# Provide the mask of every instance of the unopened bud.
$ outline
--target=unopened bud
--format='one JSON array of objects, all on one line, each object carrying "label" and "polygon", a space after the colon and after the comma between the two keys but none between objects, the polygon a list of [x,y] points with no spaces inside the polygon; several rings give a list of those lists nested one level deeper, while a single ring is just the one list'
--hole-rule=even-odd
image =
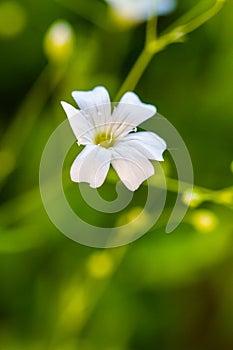
[{"label": "unopened bud", "polygon": [[70,24],[63,20],[58,20],[51,25],[47,31],[44,40],[44,49],[47,56],[50,61],[57,63],[61,63],[65,62],[70,58],[74,48],[74,33],[72,28]]}]

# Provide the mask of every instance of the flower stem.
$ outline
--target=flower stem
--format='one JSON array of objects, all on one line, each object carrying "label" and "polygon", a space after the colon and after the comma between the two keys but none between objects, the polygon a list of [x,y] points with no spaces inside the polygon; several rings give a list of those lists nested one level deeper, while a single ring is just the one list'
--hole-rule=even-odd
[{"label": "flower stem", "polygon": [[145,70],[153,57],[154,54],[150,52],[145,48],[141,53],[124,82],[120,89],[115,98],[115,101],[118,102],[121,96],[127,91],[134,90],[134,89],[139,81]]},{"label": "flower stem", "polygon": [[145,43],[145,47],[149,46],[151,42],[155,41],[157,38],[157,26],[158,18],[159,17],[155,16],[153,17],[147,21],[146,30],[146,36]]},{"label": "flower stem", "polygon": [[7,165],[6,156],[11,159],[10,166],[5,165],[4,172],[0,174],[0,189],[3,185],[7,177],[15,168],[24,145],[39,116],[53,92],[65,75],[66,67],[63,66],[56,70],[49,63],[43,70],[27,95],[15,116],[12,122],[0,140],[0,163],[5,162]]},{"label": "flower stem", "polygon": [[227,0],[216,0],[213,6],[203,13],[195,18],[184,24],[178,25],[173,29],[159,37],[158,38],[156,33],[157,21],[157,17],[150,19],[147,23],[146,37],[145,42],[145,46],[132,68],[122,85],[117,94],[115,98],[116,103],[126,91],[134,90],[144,72],[155,54],[165,49],[170,44],[179,42],[188,34],[195,30],[201,26],[217,14],[222,8],[226,1]]}]

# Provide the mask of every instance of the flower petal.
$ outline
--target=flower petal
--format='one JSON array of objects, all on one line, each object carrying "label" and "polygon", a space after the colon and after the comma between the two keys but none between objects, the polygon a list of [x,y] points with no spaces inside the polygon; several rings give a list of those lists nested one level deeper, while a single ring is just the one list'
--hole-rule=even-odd
[{"label": "flower petal", "polygon": [[90,187],[96,188],[102,185],[107,175],[110,166],[110,162],[111,152],[103,147],[94,145],[87,145],[84,149],[78,156],[73,163],[71,167],[70,173],[72,181],[77,182],[86,182],[90,184]]},{"label": "flower petal", "polygon": [[88,119],[84,117],[84,116],[81,112],[71,105],[67,103],[62,101],[61,104],[67,116],[72,129],[77,139],[79,144],[83,144],[84,145],[92,142],[93,136],[93,127]]},{"label": "flower petal", "polygon": [[123,144],[124,143],[119,143],[113,148],[112,153],[112,158],[111,163],[121,180],[129,190],[134,191],[140,186],[143,181],[147,179],[154,174],[154,168],[149,160],[140,153],[135,149],[129,151],[127,145]]},{"label": "flower petal", "polygon": [[131,149],[136,149],[143,155],[147,158],[152,160],[163,161],[163,152],[166,150],[167,146],[165,141],[160,137],[156,134],[152,132],[139,132],[135,133],[131,133],[118,141],[122,143],[128,148],[128,152],[131,152]]},{"label": "flower petal", "polygon": [[96,126],[99,130],[102,125],[102,127],[106,126],[106,122],[108,125],[111,114],[111,107],[110,98],[107,90],[103,86],[99,86],[90,91],[72,91],[72,95],[74,99],[80,108],[81,110],[85,111],[87,119],[89,118],[93,126]]},{"label": "flower petal", "polygon": [[134,129],[135,127],[139,125],[146,120],[150,118],[155,114],[157,110],[155,106],[148,104],[143,103],[135,93],[131,92],[128,92],[123,95],[118,105],[115,109],[112,116],[113,123],[112,132],[115,139],[120,136],[124,136]]}]

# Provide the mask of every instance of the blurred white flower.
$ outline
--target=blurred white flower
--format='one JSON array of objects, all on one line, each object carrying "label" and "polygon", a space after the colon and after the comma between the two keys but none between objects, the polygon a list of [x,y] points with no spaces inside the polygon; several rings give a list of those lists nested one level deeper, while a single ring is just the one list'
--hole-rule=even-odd
[{"label": "blurred white flower", "polygon": [[112,8],[117,15],[122,18],[130,21],[137,22],[144,21],[156,15],[160,15],[159,16],[167,14],[171,12],[175,9],[176,5],[176,0],[106,0],[107,2]]},{"label": "blurred white flower", "polygon": [[100,86],[90,91],[74,91],[72,95],[74,99],[79,106],[80,110],[65,102],[61,102],[69,120],[72,129],[78,141],[78,144],[86,146],[73,163],[71,167],[70,173],[72,181],[77,182],[88,182],[92,188],[100,187],[104,182],[111,163],[121,180],[129,190],[134,191],[139,187],[142,182],[154,174],[154,168],[149,160],[163,161],[163,153],[166,148],[166,142],[153,132],[135,132],[137,125],[152,117],[156,112],[156,108],[152,105],[142,103],[136,94],[132,92],[125,93],[116,107],[112,110],[109,95],[106,89]]}]

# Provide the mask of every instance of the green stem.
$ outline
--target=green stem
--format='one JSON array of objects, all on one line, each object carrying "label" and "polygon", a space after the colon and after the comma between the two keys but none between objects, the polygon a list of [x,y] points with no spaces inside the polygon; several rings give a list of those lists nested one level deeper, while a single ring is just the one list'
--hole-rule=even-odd
[{"label": "green stem", "polygon": [[147,46],[150,45],[150,43],[157,39],[157,26],[158,18],[159,17],[155,16],[154,17],[148,20],[147,23],[146,30],[146,34],[145,47],[149,47]]},{"label": "green stem", "polygon": [[127,91],[134,90],[134,89],[139,81],[145,70],[153,57],[154,53],[151,52],[145,48],[140,55],[131,70],[120,89],[115,98],[115,101],[118,102],[121,96]]},{"label": "green stem", "polygon": [[165,34],[158,38],[156,34],[156,28],[157,18],[155,17],[148,21],[146,35],[145,46],[122,85],[117,94],[115,98],[116,103],[126,91],[134,90],[145,70],[155,54],[165,49],[169,45],[173,43],[179,42],[188,34],[201,26],[209,20],[219,12],[222,8],[226,0],[217,0],[213,6],[208,10],[194,19],[190,20],[187,24],[179,25]]},{"label": "green stem", "polygon": [[225,0],[217,0],[213,6],[208,10],[204,13],[202,14],[198,17],[192,20],[186,24],[180,27],[182,31],[183,30],[185,34],[185,35],[193,31],[201,26],[208,21],[218,13],[222,8],[225,2]]},{"label": "green stem", "polygon": [[64,75],[65,71],[64,69],[58,69],[56,72],[53,67],[49,65],[47,65],[42,72],[32,87],[25,100],[20,107],[11,124],[6,132],[3,136],[1,140],[1,146],[6,148],[10,148],[17,156],[20,151],[36,120],[43,109],[49,97],[54,90],[54,89],[61,80]]},{"label": "green stem", "polygon": [[54,90],[64,77],[66,70],[66,66],[59,67],[56,71],[53,66],[47,65],[42,72],[36,81],[20,107],[12,122],[1,139],[0,146],[0,161],[2,161],[1,154],[5,154],[5,153],[11,157],[13,161],[13,166],[8,168],[10,169],[5,168],[5,172],[0,176],[0,186],[3,186],[8,175],[14,170],[17,165],[18,160],[23,147],[27,141],[27,139],[31,132],[40,114]]}]

